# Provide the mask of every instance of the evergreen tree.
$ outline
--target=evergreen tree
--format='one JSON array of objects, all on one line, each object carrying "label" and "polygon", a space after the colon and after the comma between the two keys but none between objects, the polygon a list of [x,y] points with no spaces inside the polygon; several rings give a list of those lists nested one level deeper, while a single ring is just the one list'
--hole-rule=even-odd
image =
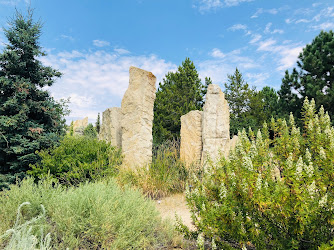
[{"label": "evergreen tree", "polygon": [[264,121],[269,121],[271,117],[277,117],[278,113],[278,96],[275,90],[269,87],[264,87],[262,91],[258,91],[253,87],[252,89],[244,79],[240,71],[236,68],[234,75],[228,75],[228,83],[225,83],[225,96],[229,104],[230,112],[230,132],[231,136],[235,135],[243,128],[250,128],[256,131],[261,127]]},{"label": "evergreen tree", "polygon": [[40,22],[33,22],[32,13],[29,9],[27,16],[17,12],[15,16],[9,23],[9,28],[4,30],[6,36],[9,42],[0,55],[0,164],[0,185],[4,186],[6,182],[14,182],[16,178],[21,178],[25,176],[25,172],[29,169],[29,164],[33,164],[37,162],[38,156],[34,153],[38,150],[50,147],[56,144],[60,136],[64,134],[65,120],[63,119],[66,109],[63,103],[56,102],[43,87],[50,86],[54,83],[55,78],[60,77],[61,73],[49,67],[44,67],[37,57],[46,56],[38,42],[41,34],[41,26]]},{"label": "evergreen tree", "polygon": [[204,97],[206,93],[207,87],[211,82],[211,78],[206,78],[204,84],[201,82],[194,64],[188,57],[185,60],[175,73],[171,72],[168,72],[163,80],[163,83],[159,83],[159,87],[156,94],[156,98],[154,106],[153,137],[154,143],[159,144],[167,140],[178,139],[180,135],[181,122],[180,117],[192,110],[201,110],[204,104]]},{"label": "evergreen tree", "polygon": [[280,100],[280,107],[288,113],[292,112],[296,117],[301,118],[300,111],[305,97],[316,100],[318,109],[322,104],[332,117],[334,113],[334,66],[334,35],[333,31],[326,32],[322,30],[319,35],[311,42],[313,43],[307,45],[300,54],[297,63],[298,71],[295,67],[290,74],[286,71],[285,76],[282,80],[281,88],[279,92]]},{"label": "evergreen tree", "polygon": [[[236,68],[234,75],[228,75],[228,83],[224,83],[225,89],[225,97],[228,102],[230,110],[230,132],[231,136],[237,134],[240,129],[244,128],[253,127],[255,122],[251,119],[250,115],[251,107],[251,100],[255,93],[255,89],[250,88],[247,82],[245,82],[242,75],[240,71]],[[253,97],[253,103],[255,100]]]},{"label": "evergreen tree", "polygon": [[97,134],[99,134],[101,126],[100,123],[100,113],[98,113],[97,121],[96,122],[95,127]]},{"label": "evergreen tree", "polygon": [[262,102],[263,100],[263,113],[269,123],[269,119],[271,120],[272,117],[276,119],[279,118],[281,118],[282,114],[282,111],[280,107],[279,106],[279,97],[277,93],[273,88],[266,86],[260,91]]}]

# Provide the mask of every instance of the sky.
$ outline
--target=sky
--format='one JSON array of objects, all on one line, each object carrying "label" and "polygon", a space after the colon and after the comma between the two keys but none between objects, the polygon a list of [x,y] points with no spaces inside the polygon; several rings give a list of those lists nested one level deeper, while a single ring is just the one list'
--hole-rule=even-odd
[{"label": "sky", "polygon": [[309,1],[273,0],[116,0],[0,0],[0,54],[7,42],[3,29],[8,27],[8,22],[15,14],[15,9],[25,13],[29,6],[34,9],[34,19],[43,23],[40,44],[48,55],[39,59],[45,64],[62,72],[63,76],[54,83],[48,90],[56,100],[70,98],[69,106],[71,113],[67,118],[67,123],[88,116],[90,122],[95,123],[98,114],[111,107],[120,107],[122,98],[128,86],[129,80],[129,67],[134,66],[150,71],[157,77],[157,87],[168,71],[176,71],[178,66],[188,57],[193,61],[201,78],[209,77],[224,90],[224,85],[227,81],[227,74],[232,75],[237,67],[249,85],[254,86],[260,91],[265,85],[279,90],[285,71],[295,67],[300,51],[322,31],[334,30],[334,0]]}]

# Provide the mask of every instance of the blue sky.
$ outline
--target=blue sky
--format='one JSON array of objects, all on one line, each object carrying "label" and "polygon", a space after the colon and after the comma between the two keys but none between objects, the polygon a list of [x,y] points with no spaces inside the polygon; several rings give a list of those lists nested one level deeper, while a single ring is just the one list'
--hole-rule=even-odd
[{"label": "blue sky", "polygon": [[[29,3],[34,10],[35,20],[40,19],[44,23],[41,44],[49,55],[41,59],[46,65],[50,65],[60,70],[64,75],[48,90],[57,99],[70,97],[72,114],[67,118],[68,122],[88,116],[91,122],[95,122],[98,112],[102,113],[107,108],[120,105],[122,97],[128,86],[128,70],[130,66],[136,66],[152,72],[156,75],[159,83],[168,71],[175,71],[178,65],[187,57],[194,61],[201,78],[211,77],[214,83],[223,87],[228,74],[232,74],[237,66],[248,83],[260,90],[265,86],[271,86],[278,90],[285,70],[293,68],[303,47],[314,39],[320,31],[334,29],[334,4],[332,0],[311,1],[307,0],[298,1],[284,0],[278,1],[256,0],[81,0],[0,0],[0,27],[6,27],[8,18],[13,17],[16,8],[25,12]],[[0,51],[7,40],[0,28]]]}]

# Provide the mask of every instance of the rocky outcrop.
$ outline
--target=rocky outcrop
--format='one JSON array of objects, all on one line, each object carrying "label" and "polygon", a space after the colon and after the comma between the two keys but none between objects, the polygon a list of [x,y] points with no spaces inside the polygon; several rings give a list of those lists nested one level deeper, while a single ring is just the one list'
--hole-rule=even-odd
[{"label": "rocky outcrop", "polygon": [[202,149],[202,111],[195,110],[181,116],[181,129],[180,134],[181,138],[180,153],[180,157],[183,162],[187,165],[185,166],[189,166],[193,163],[200,163],[201,159]]},{"label": "rocky outcrop", "polygon": [[75,135],[83,135],[84,130],[88,125],[88,117],[83,118],[85,119],[79,120],[74,121],[73,126],[73,131]]},{"label": "rocky outcrop", "polygon": [[130,75],[129,86],[123,98],[121,106],[122,118],[121,126],[122,128],[122,138],[123,164],[127,167],[134,168],[145,165],[151,162],[152,158],[152,141],[153,111],[156,89],[156,77],[150,72],[134,67],[130,67]]},{"label": "rocky outcrop", "polygon": [[117,107],[113,107],[105,110],[102,114],[102,123],[99,135],[99,140],[104,140],[111,143],[111,145],[117,147],[121,147],[122,141],[121,116],[122,118],[121,108]]},{"label": "rocky outcrop", "polygon": [[230,144],[229,107],[224,95],[219,86],[211,83],[208,87],[207,91],[205,104],[203,109],[202,122],[202,139],[203,145],[202,158],[202,162],[204,162],[208,159],[215,161],[219,158],[220,154],[227,157],[229,153],[230,148]]}]

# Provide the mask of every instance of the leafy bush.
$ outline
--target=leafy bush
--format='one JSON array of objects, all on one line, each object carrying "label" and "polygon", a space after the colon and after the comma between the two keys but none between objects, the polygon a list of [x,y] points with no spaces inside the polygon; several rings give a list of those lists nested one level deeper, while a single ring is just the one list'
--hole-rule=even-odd
[{"label": "leafy bush", "polygon": [[296,127],[292,114],[288,123],[284,120],[273,121],[268,125],[264,124],[263,129],[258,131],[256,137],[251,130],[247,136],[245,130],[239,133],[239,143],[228,159],[222,159],[216,164],[207,166],[202,180],[196,180],[196,188],[191,192],[187,191],[187,202],[191,208],[195,224],[200,232],[204,233],[207,238],[213,238],[220,247],[225,242],[238,243],[240,247],[255,247],[259,249],[315,249],[322,244],[328,244],[334,235],[334,215],[333,211],[334,194],[333,190],[334,182],[334,129],[331,125],[329,117],[322,107],[316,115],[314,101],[309,102],[306,98],[303,108],[304,127],[300,130]]},{"label": "leafy bush", "polygon": [[135,172],[129,169],[121,170],[118,177],[120,184],[131,184],[141,188],[146,195],[154,198],[158,198],[173,193],[184,192],[188,176],[188,171],[185,166],[180,160],[179,153],[179,145],[178,141],[168,141],[154,148],[152,163],[147,167],[141,168]]},{"label": "leafy bush", "polygon": [[[153,202],[146,199],[137,191],[126,187],[121,190],[113,180],[105,180],[93,183],[80,184],[79,187],[70,187],[66,189],[49,178],[36,184],[32,178],[28,178],[17,185],[12,185],[9,190],[0,193],[0,236],[12,227],[16,220],[16,208],[26,200],[32,205],[22,207],[21,212],[23,219],[27,221],[43,213],[40,204],[44,204],[46,220],[40,221],[41,225],[46,222],[45,231],[51,234],[51,244],[54,249],[146,249],[169,247],[173,244],[174,231],[172,227],[161,220]],[[7,243],[0,239],[0,247]]]},{"label": "leafy bush", "polygon": [[83,134],[85,136],[93,138],[97,138],[97,132],[93,125],[90,123],[91,124],[87,124],[89,125],[84,129]]},{"label": "leafy bush", "polygon": [[117,168],[121,163],[121,151],[114,147],[104,141],[100,141],[96,138],[85,136],[65,136],[58,147],[53,148],[49,150],[43,150],[37,153],[42,158],[39,163],[32,166],[32,170],[28,171],[29,174],[36,177],[41,178],[49,174],[59,179],[61,183],[70,184],[77,184],[85,181],[98,179],[104,176],[115,175]]}]

